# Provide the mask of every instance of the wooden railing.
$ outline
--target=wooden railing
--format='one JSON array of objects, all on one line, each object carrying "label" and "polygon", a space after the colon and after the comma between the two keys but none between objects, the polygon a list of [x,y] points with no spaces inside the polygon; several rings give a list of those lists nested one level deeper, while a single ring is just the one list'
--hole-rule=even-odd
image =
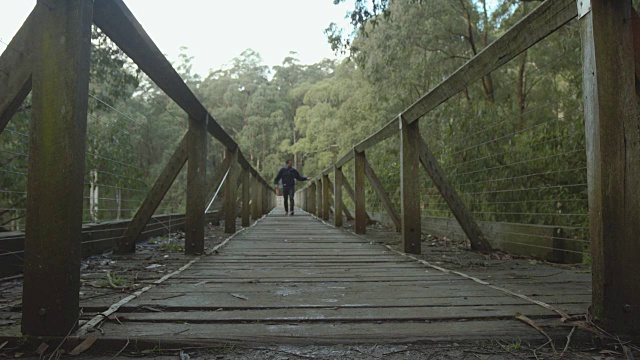
[{"label": "wooden railing", "polygon": [[[640,243],[637,239],[640,232],[640,183],[636,180],[640,171],[640,152],[635,89],[633,42],[640,38],[640,30],[631,28],[631,16],[637,17],[629,1],[614,2],[602,0],[581,1],[571,0],[547,0],[504,34],[374,134],[357,144],[341,158],[310,181],[297,195],[303,209],[325,220],[329,220],[332,201],[334,226],[343,226],[343,215],[351,217],[344,205],[343,188],[355,206],[355,233],[364,234],[369,216],[365,207],[365,178],[370,185],[392,222],[402,232],[402,246],[406,253],[420,254],[421,233],[419,163],[425,169],[475,250],[489,251],[492,247],[431,151],[429,144],[421,137],[417,124],[421,118],[475,81],[480,80],[580,15],[582,30],[583,62],[583,96],[586,129],[589,205],[590,246],[593,275],[593,314],[613,329],[640,334],[640,312],[632,312],[632,304],[640,304],[640,281],[636,275],[640,270],[639,263],[632,254],[640,254]],[[367,160],[367,151],[381,142],[396,135],[400,141],[400,215]],[[354,160],[353,188],[343,172],[343,166]],[[329,176],[333,173],[333,184]]]},{"label": "wooden railing", "polygon": [[[204,251],[205,210],[214,192],[223,182],[225,233],[236,232],[238,189],[242,185],[241,202],[242,226],[249,226],[251,216],[255,219],[269,212],[275,205],[273,189],[248,162],[236,143],[213,118],[157,47],[121,0],[64,0],[53,2],[40,2],[9,45],[13,51],[5,51],[0,59],[0,133],[28,95],[32,92],[33,114],[31,119],[24,271],[24,284],[22,329],[25,334],[56,336],[64,336],[76,325],[79,310],[80,264],[82,233],[83,191],[86,138],[91,28],[93,22],[162,90],[189,115],[189,129],[134,216],[115,245],[117,253],[134,253],[136,242],[184,165],[188,162],[185,225],[185,253],[201,255]],[[219,169],[206,169],[208,133],[226,147],[225,160]],[[206,171],[215,171],[213,184],[206,182]]]}]

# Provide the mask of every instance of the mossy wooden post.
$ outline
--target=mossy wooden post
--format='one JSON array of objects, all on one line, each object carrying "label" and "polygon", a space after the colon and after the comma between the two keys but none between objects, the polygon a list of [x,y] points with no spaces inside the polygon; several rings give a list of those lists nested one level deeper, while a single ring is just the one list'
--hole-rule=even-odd
[{"label": "mossy wooden post", "polygon": [[251,195],[250,197],[251,183],[251,174],[249,171],[245,171],[242,178],[242,226],[247,228],[250,224],[250,203]]},{"label": "mossy wooden post", "polygon": [[408,124],[399,116],[400,135],[401,191],[401,236],[403,244],[403,249],[405,253],[417,254],[421,254],[421,222],[419,170],[420,162],[419,153],[420,135],[418,122]]},{"label": "mossy wooden post", "polygon": [[227,149],[227,155],[231,160],[229,170],[225,183],[224,200],[225,233],[232,234],[236,232],[237,202],[237,194],[238,160],[238,150],[237,148],[232,151]]},{"label": "mossy wooden post", "polygon": [[259,197],[260,195],[259,190],[261,186],[260,185],[259,179],[255,178],[254,178],[252,182],[251,199],[251,217],[255,220],[259,219],[261,216],[259,205]]},{"label": "mossy wooden post", "polygon": [[632,42],[631,24],[632,4],[630,0],[591,0],[591,11],[582,17],[583,79],[589,203],[589,216],[592,261],[593,303],[590,312],[609,330],[633,335],[636,339],[640,338],[640,264],[638,257],[640,250],[640,136],[634,82],[634,56]]},{"label": "mossy wooden post", "polygon": [[344,175],[341,168],[336,167],[334,170],[334,222],[334,226],[339,227],[343,226],[343,218],[342,214],[343,210],[342,204],[343,204],[342,194],[343,180]]},{"label": "mossy wooden post", "polygon": [[354,169],[354,192],[355,214],[355,230],[356,234],[366,234],[366,230],[367,218],[365,200],[365,172],[366,160],[364,152],[358,152],[354,150],[354,160],[355,164]]},{"label": "mossy wooden post", "polygon": [[206,122],[189,119],[188,140],[187,188],[185,224],[185,254],[200,254],[204,253],[204,238],[205,212],[207,204],[206,173],[207,141],[208,134]]},{"label": "mossy wooden post", "polygon": [[310,210],[309,212],[314,215],[317,215],[317,206],[316,202],[317,198],[316,193],[317,195],[317,187],[315,182],[310,183],[310,196],[309,194],[310,202]]},{"label": "mossy wooden post", "polygon": [[323,189],[322,194],[322,203],[323,201],[322,209],[323,207],[322,218],[323,220],[328,221],[330,217],[330,206],[329,201],[330,197],[329,176],[323,174],[322,177],[322,185]]},{"label": "mossy wooden post", "polygon": [[40,0],[37,5],[44,7],[37,14],[33,36],[34,55],[33,70],[33,103],[30,133],[29,168],[28,183],[22,316],[22,332],[29,335],[42,336],[66,336],[77,323],[79,311],[80,266],[83,210],[83,202],[91,35],[93,0]]}]

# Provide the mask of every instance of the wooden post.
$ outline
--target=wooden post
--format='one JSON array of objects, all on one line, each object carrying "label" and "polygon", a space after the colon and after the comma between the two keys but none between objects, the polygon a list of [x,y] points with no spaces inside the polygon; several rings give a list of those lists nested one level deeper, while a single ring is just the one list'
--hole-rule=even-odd
[{"label": "wooden post", "polygon": [[244,171],[242,179],[242,226],[246,227],[250,226],[250,201],[251,175],[249,171]]},{"label": "wooden post", "polygon": [[358,152],[354,150],[354,160],[355,164],[354,169],[354,182],[355,224],[355,230],[356,234],[366,234],[366,229],[367,219],[365,197],[365,173],[366,161],[364,152]]},{"label": "wooden post", "polygon": [[309,212],[314,215],[317,215],[317,206],[316,202],[317,198],[316,193],[317,195],[317,187],[315,182],[310,183],[310,196],[309,194],[310,200],[310,210]]},{"label": "wooden post", "polygon": [[226,150],[226,154],[231,160],[229,170],[225,184],[224,201],[225,233],[232,234],[236,232],[237,202],[236,203],[237,195],[238,160],[238,148],[232,151],[228,149]]},{"label": "wooden post", "polygon": [[261,216],[259,208],[259,200],[260,192],[259,194],[260,184],[259,179],[255,178],[254,178],[252,182],[251,201],[251,215],[254,220],[258,220]]},{"label": "wooden post", "polygon": [[631,33],[632,1],[591,0],[591,11],[582,17],[583,79],[589,203],[589,215],[592,261],[593,303],[590,311],[608,330],[630,334],[638,338],[640,334],[640,264],[637,257],[640,252],[640,220],[640,139],[634,80],[634,57]]},{"label": "wooden post", "polygon": [[262,211],[263,215],[264,215],[268,214],[270,205],[270,191],[266,184],[263,183],[261,187],[262,187]]},{"label": "wooden post", "polygon": [[207,122],[197,121],[189,118],[188,143],[187,189],[185,223],[185,254],[200,254],[204,253],[204,242],[205,212],[207,204],[206,175],[207,141]]},{"label": "wooden post", "polygon": [[444,199],[463,230],[471,242],[472,249],[479,251],[490,251],[492,248],[489,242],[484,236],[481,230],[474,219],[465,207],[456,190],[448,181],[442,169],[439,165],[437,160],[422,137],[420,137],[420,161],[423,166]]},{"label": "wooden post", "polygon": [[329,200],[330,196],[329,177],[328,175],[323,175],[322,178],[322,185],[323,189],[322,194],[323,204],[322,209],[323,207],[322,218],[323,220],[328,221],[330,217],[330,207]]},{"label": "wooden post", "polygon": [[22,315],[22,332],[29,335],[66,336],[77,323],[79,316],[79,299],[83,201],[90,56],[93,0],[40,0],[38,6],[47,7],[37,14],[33,36],[34,55],[33,70],[33,104],[30,134],[29,164]]},{"label": "wooden post", "polygon": [[342,191],[344,175],[341,168],[336,167],[334,170],[334,222],[334,226],[339,227],[343,226],[343,219],[342,215],[343,207]]},{"label": "wooden post", "polygon": [[400,135],[401,146],[400,151],[401,175],[401,224],[403,248],[405,253],[417,254],[421,254],[421,220],[419,170],[419,140],[421,139],[419,131],[419,123],[408,124],[399,116],[399,124],[401,128]]},{"label": "wooden post", "polygon": [[323,191],[321,178],[316,181],[316,199],[317,211],[316,216],[320,219],[323,215]]},{"label": "wooden post", "polygon": [[167,163],[151,189],[147,194],[141,205],[138,209],[134,217],[129,224],[122,237],[118,242],[115,252],[121,254],[134,253],[136,241],[146,226],[164,197],[183,167],[188,157],[188,135],[185,135]]}]

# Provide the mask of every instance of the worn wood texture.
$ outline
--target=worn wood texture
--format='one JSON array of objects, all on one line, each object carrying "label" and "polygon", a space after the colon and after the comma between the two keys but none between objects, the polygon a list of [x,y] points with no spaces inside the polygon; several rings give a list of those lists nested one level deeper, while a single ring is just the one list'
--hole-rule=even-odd
[{"label": "worn wood texture", "polygon": [[316,181],[316,201],[317,211],[316,216],[321,217],[323,216],[323,210],[324,212],[323,205],[323,188],[322,183],[320,180]]},{"label": "worn wood texture", "polygon": [[316,200],[317,187],[315,182],[311,182],[309,189],[310,189],[309,200],[310,198],[310,211],[308,211],[312,214],[317,215],[317,207]]},{"label": "worn wood texture", "polygon": [[251,214],[251,210],[250,203],[251,201],[252,177],[249,171],[245,171],[242,180],[242,211],[241,209],[242,214],[241,219],[242,217],[242,226],[246,227],[250,226]]},{"label": "worn wood texture", "polygon": [[251,217],[255,220],[259,219],[262,215],[260,211],[259,205],[260,189],[261,185],[258,180],[254,178],[251,182],[252,187],[251,194]]},{"label": "worn wood texture", "polygon": [[374,146],[387,139],[393,136],[398,134],[398,119],[394,119],[389,122],[379,130],[375,133],[356,145],[355,148],[356,152],[363,152],[369,148]]},{"label": "worn wood texture", "polygon": [[207,204],[206,175],[207,139],[208,135],[205,122],[199,122],[189,119],[189,128],[187,133],[188,141],[187,188],[186,211],[185,238],[185,253],[190,254],[202,254],[204,251],[204,238],[205,212]]},{"label": "worn wood texture", "polygon": [[22,325],[22,333],[31,335],[64,336],[75,326],[79,311],[80,263],[81,256],[82,220],[90,57],[93,2],[89,0],[40,1],[41,11],[37,11],[33,37],[34,54],[33,67],[33,106],[30,124],[29,172],[27,188],[27,204],[24,275]]},{"label": "worn wood texture", "polygon": [[[190,267],[121,308],[118,319],[101,325],[107,339],[155,340],[155,344],[171,341],[198,344],[219,341],[234,341],[269,344],[278,343],[378,343],[473,341],[477,339],[510,340],[516,338],[542,345],[547,339],[536,330],[514,319],[517,312],[534,319],[555,339],[565,339],[569,329],[554,329],[550,324],[560,324],[557,314],[548,309],[516,296],[512,296],[454,273],[439,271],[395,253],[372,241],[326,225],[306,215],[286,216],[278,209],[253,227],[237,235],[216,255],[204,257]],[[502,272],[488,271],[483,278],[512,279],[514,290],[535,293],[563,311],[573,314],[583,314],[589,302],[588,278],[571,277],[570,272],[547,287],[548,277],[559,269],[537,269],[530,265],[517,276],[508,277]],[[84,308],[98,310],[105,306],[105,299],[89,299]],[[544,277],[531,286],[531,275]],[[567,290],[579,282],[588,287]],[[151,312],[144,309],[158,309],[163,311]]]},{"label": "worn wood texture", "polygon": [[[355,204],[355,193],[353,189],[346,176],[343,176],[343,183],[344,189],[347,194],[353,203]],[[368,212],[365,211],[366,218],[368,224],[371,220],[371,217]],[[351,220],[355,219],[355,217],[354,216]]]},{"label": "worn wood texture", "polygon": [[466,235],[469,239],[471,243],[472,249],[480,251],[490,251],[492,247],[486,238],[475,220],[467,210],[457,192],[448,180],[437,160],[422,137],[419,138],[419,151],[420,161],[429,176],[439,191]]},{"label": "worn wood texture", "polygon": [[585,119],[589,200],[589,211],[593,282],[593,301],[592,314],[611,330],[640,336],[640,276],[640,263],[636,260],[640,249],[638,238],[640,231],[640,181],[640,137],[634,79],[634,56],[632,44],[630,16],[632,9],[631,1],[616,1],[592,0],[592,11],[582,18],[582,28]]},{"label": "worn wood texture", "polygon": [[122,254],[135,252],[135,245],[138,238],[160,204],[165,195],[182,169],[188,157],[188,137],[186,134],[174,152],[163,170],[146,196],[127,228],[123,236],[118,243],[115,252]]},{"label": "worn wood texture", "polygon": [[374,190],[378,198],[382,203],[387,213],[393,221],[397,231],[400,231],[402,226],[400,216],[388,195],[381,182],[378,178],[373,169],[368,161],[365,156],[365,174],[370,184]]},{"label": "worn wood texture", "polygon": [[224,195],[224,205],[225,233],[232,234],[236,232],[237,202],[237,182],[239,167],[237,162],[238,156],[238,150],[233,151],[226,149],[226,157],[230,159],[229,171],[225,182]]},{"label": "worn wood texture", "polygon": [[401,230],[404,252],[414,254],[420,254],[421,250],[421,226],[420,191],[419,160],[420,148],[419,146],[421,138],[418,123],[409,124],[402,118],[400,118],[400,166],[401,206]]},{"label": "worn wood texture", "polygon": [[330,219],[330,181],[328,175],[323,175],[321,183],[323,188],[322,195],[323,206],[322,207],[323,211],[322,212],[322,219],[326,221]]},{"label": "worn wood texture", "polygon": [[35,20],[36,14],[40,7],[36,7],[23,24],[0,57],[0,134],[2,132],[31,90],[32,84],[31,73],[32,75],[33,52],[31,45],[31,38]]},{"label": "worn wood texture", "polygon": [[355,161],[354,172],[354,181],[355,191],[354,195],[355,213],[355,232],[358,234],[365,234],[368,217],[366,213],[365,182],[366,160],[365,153],[359,153],[354,150],[354,157]]},{"label": "worn wood texture", "polygon": [[552,0],[542,2],[540,6],[533,11],[456,71],[441,83],[431,90],[412,105],[401,114],[402,118],[408,123],[412,123],[430,111],[474,82],[480,79],[511,60],[573,19],[577,16],[576,0]]}]

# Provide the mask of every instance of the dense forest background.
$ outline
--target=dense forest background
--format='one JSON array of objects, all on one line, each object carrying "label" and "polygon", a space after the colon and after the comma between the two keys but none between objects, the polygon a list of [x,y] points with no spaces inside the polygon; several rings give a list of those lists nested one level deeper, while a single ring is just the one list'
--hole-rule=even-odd
[{"label": "dense forest background", "polygon": [[[257,52],[247,48],[225,68],[205,74],[194,74],[187,48],[174,66],[217,121],[240,145],[244,154],[264,177],[271,181],[286,158],[292,160],[301,173],[313,177],[401,112],[539,5],[540,1],[486,0],[377,0],[373,2],[357,0],[351,16],[354,29],[340,29],[331,23],[325,31],[335,51],[347,55],[342,61],[327,59],[316,64],[300,64],[293,52],[276,67],[266,66]],[[473,212],[482,220],[565,225],[583,229],[586,225],[586,179],[581,98],[581,54],[578,22],[572,22],[495,72],[470,86],[421,120],[421,132]],[[86,222],[131,217],[187,129],[186,115],[101,33],[94,29],[91,77],[86,186]],[[28,99],[0,138],[2,168],[0,226],[19,230],[24,216],[30,108]],[[393,199],[397,201],[399,173],[398,143],[393,138],[368,151],[367,157]],[[183,170],[158,212],[179,212],[184,210],[186,176]],[[426,215],[450,217],[436,190],[425,176],[423,205]],[[210,140],[208,176],[214,173],[224,154],[222,145]],[[372,195],[369,206],[377,206]]]}]

